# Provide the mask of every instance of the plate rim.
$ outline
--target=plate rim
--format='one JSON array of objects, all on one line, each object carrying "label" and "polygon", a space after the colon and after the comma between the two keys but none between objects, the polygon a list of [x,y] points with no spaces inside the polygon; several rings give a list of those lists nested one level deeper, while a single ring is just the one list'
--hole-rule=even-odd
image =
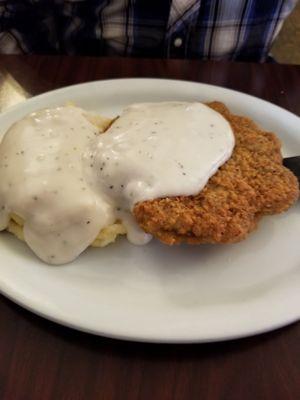
[{"label": "plate rim", "polygon": [[95,86],[102,83],[107,84],[118,81],[126,82],[133,81],[162,81],[172,83],[179,83],[193,84],[221,89],[226,92],[234,94],[242,95],[260,102],[268,106],[271,105],[276,108],[280,110],[290,114],[291,117],[299,119],[300,123],[300,116],[270,101],[262,99],[256,96],[233,89],[229,88],[225,86],[217,85],[192,80],[170,79],[166,78],[144,77],[130,77],[126,78],[118,78],[93,80],[70,85],[65,86],[61,87],[38,94],[25,99],[17,104],[10,106],[1,113],[0,112],[0,117],[8,113],[14,112],[23,105],[33,102],[43,97],[45,97],[72,89],[79,89],[84,86],[88,85]]},{"label": "plate rim", "polygon": [[69,322],[65,320],[43,312],[29,306],[26,302],[14,297],[12,293],[5,292],[0,287],[0,294],[14,303],[18,306],[35,315],[46,320],[66,328],[78,331],[85,334],[90,334],[94,336],[131,342],[160,344],[192,344],[226,342],[255,336],[270,332],[272,332],[296,323],[300,321],[300,317],[292,317],[268,327],[266,328],[262,327],[258,329],[249,330],[249,329],[241,333],[229,335],[224,335],[196,338],[178,338],[170,336],[159,337],[145,336],[135,336],[112,332],[111,330],[107,331],[103,330],[100,332],[99,330],[86,328],[78,324]]}]

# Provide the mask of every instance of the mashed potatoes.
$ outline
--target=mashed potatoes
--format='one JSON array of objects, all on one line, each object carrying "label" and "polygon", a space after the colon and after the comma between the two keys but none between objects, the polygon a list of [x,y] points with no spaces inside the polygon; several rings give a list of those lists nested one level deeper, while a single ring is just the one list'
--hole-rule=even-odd
[{"label": "mashed potatoes", "polygon": [[[126,230],[124,226],[119,222],[115,222],[115,223],[101,230],[94,241],[91,244],[92,247],[104,247],[115,241],[118,235],[122,235],[126,234]],[[9,216],[11,217],[8,225],[7,230],[15,235],[20,240],[24,241],[23,227],[24,223],[23,219],[13,213]]]},{"label": "mashed potatoes", "polygon": [[[116,222],[100,230],[96,238],[91,244],[92,247],[104,247],[115,241],[118,235],[126,235],[126,230],[122,223],[116,220]],[[10,219],[8,223],[7,230],[8,231],[16,236],[19,240],[25,241],[23,232],[24,220],[19,216],[14,213],[10,214]],[[112,119],[106,118],[95,114],[89,113],[85,113],[84,115],[87,120],[95,126],[96,126],[100,134],[106,131],[113,121]],[[75,106],[70,102],[66,105],[69,107]]]}]

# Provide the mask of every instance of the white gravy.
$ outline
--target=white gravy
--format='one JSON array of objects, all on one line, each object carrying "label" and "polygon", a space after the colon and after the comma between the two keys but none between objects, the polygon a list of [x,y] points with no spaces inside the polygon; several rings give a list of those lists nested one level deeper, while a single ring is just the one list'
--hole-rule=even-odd
[{"label": "white gravy", "polygon": [[230,125],[219,113],[200,103],[165,102],[137,104],[127,107],[105,134],[97,135],[97,128],[86,119],[83,110],[75,107],[61,107],[43,110],[33,113],[13,125],[4,136],[0,146],[0,230],[7,227],[10,213],[15,213],[25,220],[24,231],[25,241],[42,260],[52,264],[62,264],[73,260],[92,243],[100,230],[120,218],[126,227],[128,240],[135,244],[146,244],[152,237],[142,231],[135,222],[131,212],[136,203],[160,197],[197,194],[222,164],[231,156],[234,145],[234,138]]}]

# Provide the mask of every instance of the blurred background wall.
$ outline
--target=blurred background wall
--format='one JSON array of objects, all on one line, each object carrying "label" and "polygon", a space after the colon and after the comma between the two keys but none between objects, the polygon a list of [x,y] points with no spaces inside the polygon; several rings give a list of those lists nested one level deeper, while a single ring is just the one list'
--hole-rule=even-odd
[{"label": "blurred background wall", "polygon": [[279,63],[300,64],[300,0],[291,15],[289,16],[284,24],[282,29],[275,41],[271,50],[271,53]]}]

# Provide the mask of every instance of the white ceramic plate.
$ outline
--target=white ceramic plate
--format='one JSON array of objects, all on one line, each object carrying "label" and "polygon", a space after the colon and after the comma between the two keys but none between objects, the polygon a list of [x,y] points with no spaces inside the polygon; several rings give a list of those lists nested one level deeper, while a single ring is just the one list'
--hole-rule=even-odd
[{"label": "white ceramic plate", "polygon": [[[26,245],[7,233],[0,233],[0,290],[7,297],[38,314],[65,325],[96,334],[132,340],[162,342],[202,342],[236,338],[268,331],[295,321],[300,318],[300,203],[283,215],[264,218],[259,227],[246,241],[233,245],[208,245],[167,247],[153,240],[149,245],[140,247],[133,246],[124,239],[104,249],[89,249],[74,262],[64,266],[49,266],[39,261]],[[226,103],[232,111],[250,116],[262,126],[278,133],[284,144],[284,155],[300,155],[300,118],[274,105],[248,95],[218,87],[190,82],[149,79],[124,79],[89,83],[64,88],[35,97],[1,115],[0,124],[2,134],[15,120],[36,109],[63,104],[70,100],[87,109],[95,110],[104,115],[115,116],[127,104],[135,102],[174,100],[205,101],[217,99]]]}]

